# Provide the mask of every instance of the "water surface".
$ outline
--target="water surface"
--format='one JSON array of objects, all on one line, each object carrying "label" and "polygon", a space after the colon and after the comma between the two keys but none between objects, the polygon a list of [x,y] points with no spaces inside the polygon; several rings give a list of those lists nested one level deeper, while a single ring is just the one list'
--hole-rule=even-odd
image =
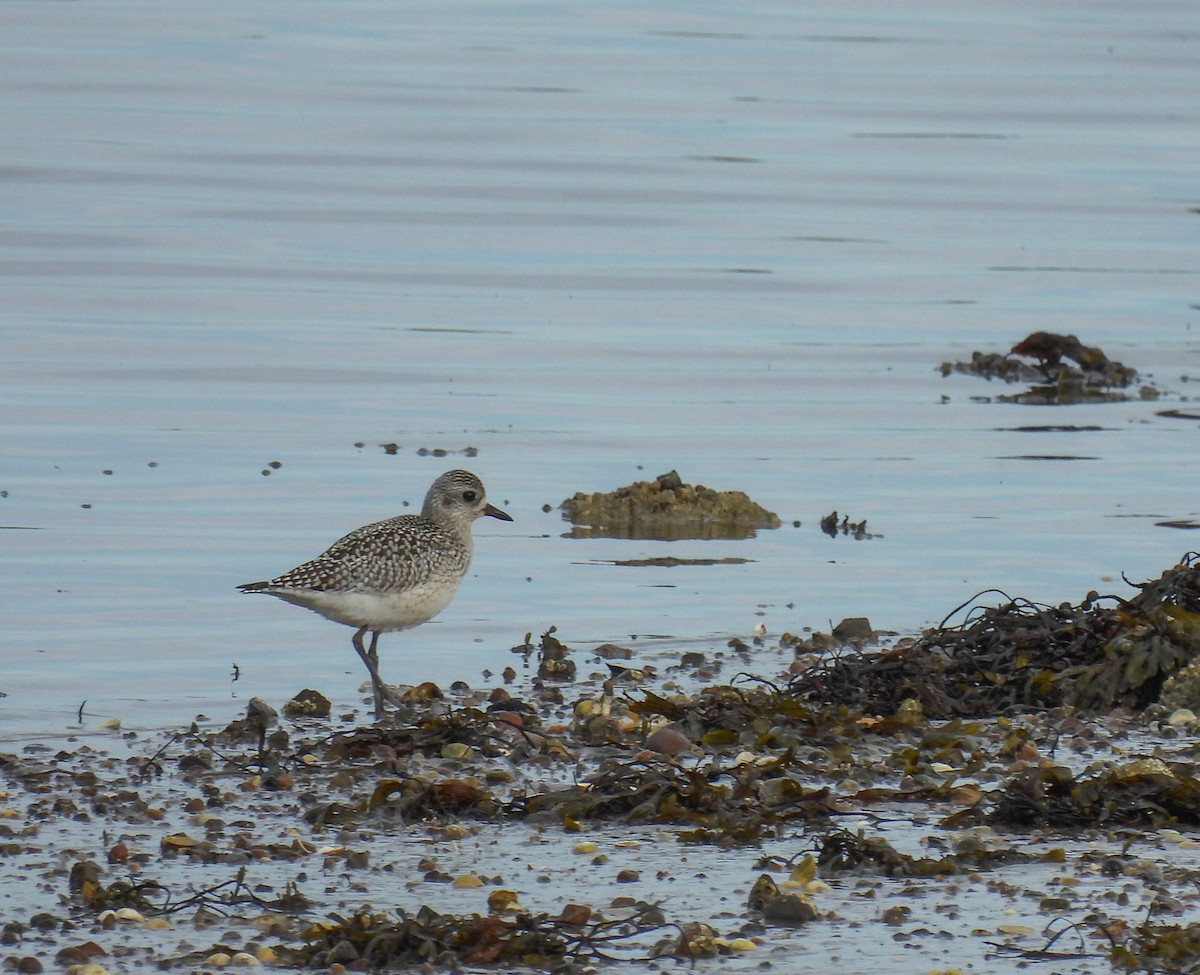
[{"label": "water surface", "polygon": [[[305,684],[355,705],[362,676],[345,629],[276,602],[240,596],[233,586],[290,568],[360,523],[412,509],[442,469],[470,466],[516,522],[480,524],[475,564],[455,603],[433,624],[383,639],[385,677],[478,682],[509,663],[508,647],[553,624],[569,644],[640,639],[644,647],[718,646],[762,621],[773,635],[866,614],[877,626],[911,632],[990,586],[1051,603],[1155,575],[1196,542],[1154,522],[1196,516],[1196,423],[1157,416],[1163,401],[1043,409],[981,401],[1006,390],[936,368],[975,349],[1004,350],[1035,328],[1071,332],[1149,375],[1177,406],[1197,372],[1194,58],[1200,19],[1189,4],[854,4],[551,5],[328,3],[209,3],[201,14],[137,3],[5,4],[0,319],[0,491],[6,590],[0,680],[5,735],[65,729],[113,715],[145,727],[237,712],[254,693],[277,702]],[[574,492],[609,489],[671,469],[714,488],[743,490],[783,518],[785,527],[739,543],[567,540],[555,506]],[[836,508],[882,536],[865,542],[822,536],[816,521]],[[617,568],[614,560],[670,556],[750,559],[741,565]],[[1014,433],[1037,422],[1100,427],[1081,433]]]}]

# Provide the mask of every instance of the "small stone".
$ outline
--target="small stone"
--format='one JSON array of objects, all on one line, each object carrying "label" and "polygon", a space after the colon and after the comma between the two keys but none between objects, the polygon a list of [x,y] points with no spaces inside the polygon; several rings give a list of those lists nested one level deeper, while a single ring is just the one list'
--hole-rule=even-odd
[{"label": "small stone", "polygon": [[817,916],[816,908],[809,898],[795,893],[782,893],[764,903],[762,911],[764,919],[770,923],[780,925],[797,925],[814,920]]},{"label": "small stone", "polygon": [[609,643],[605,643],[594,648],[593,652],[598,656],[604,659],[631,659],[633,655],[632,649]]},{"label": "small stone", "polygon": [[360,960],[359,952],[349,940],[342,940],[333,946],[326,955],[326,961],[331,967],[331,971],[336,963],[343,964],[356,962]]},{"label": "small stone", "polygon": [[862,617],[850,617],[842,620],[832,631],[832,635],[841,642],[850,642],[858,640],[869,640],[873,635],[873,630],[868,618]]},{"label": "small stone", "polygon": [[688,737],[676,729],[669,727],[661,727],[655,731],[646,739],[645,746],[649,749],[670,756],[677,754],[692,747],[692,743]]},{"label": "small stone", "polygon": [[508,889],[498,888],[488,894],[487,901],[489,912],[495,914],[520,908],[517,892]]},{"label": "small stone", "polygon": [[441,757],[453,760],[463,760],[471,758],[474,754],[474,749],[470,746],[466,744],[458,742],[449,742],[444,745],[441,750]]},{"label": "small stone", "polygon": [[299,717],[304,716],[322,718],[328,717],[331,709],[330,700],[316,690],[306,689],[301,691],[285,704],[283,709],[285,714],[290,717]]}]

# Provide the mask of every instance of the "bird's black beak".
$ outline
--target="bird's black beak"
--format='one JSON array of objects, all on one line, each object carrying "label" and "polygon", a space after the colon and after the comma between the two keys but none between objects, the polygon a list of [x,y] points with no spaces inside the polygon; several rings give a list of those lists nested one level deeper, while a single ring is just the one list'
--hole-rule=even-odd
[{"label": "bird's black beak", "polygon": [[484,516],[489,516],[503,521],[512,522],[512,517],[502,510],[488,503],[483,512]]}]

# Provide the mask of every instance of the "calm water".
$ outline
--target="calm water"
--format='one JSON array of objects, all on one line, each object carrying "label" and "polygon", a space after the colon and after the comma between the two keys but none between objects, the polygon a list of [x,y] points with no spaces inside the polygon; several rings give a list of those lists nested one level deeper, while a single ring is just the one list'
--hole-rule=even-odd
[{"label": "calm water", "polygon": [[[197,9],[88,1],[3,4],[0,182],[0,517],[4,572],[0,736],[72,727],[84,699],[86,726],[112,714],[141,727],[231,716],[255,693],[277,703],[308,684],[349,705],[363,677],[344,628],[232,587],[296,565],[354,526],[416,506],[436,473],[459,464],[477,471],[516,522],[481,524],[472,574],[441,620],[383,641],[386,678],[477,681],[510,663],[509,647],[553,624],[569,644],[638,639],[641,647],[717,647],[762,620],[773,634],[865,614],[878,626],[914,631],[986,587],[1053,602],[1156,575],[1200,538],[1153,522],[1197,516],[1198,423],[1155,415],[1187,398],[1199,373],[1196,157],[1200,142],[1195,70],[1200,12],[1192,3],[718,4],[451,4],[214,2]],[[611,488],[670,469],[711,487],[745,489],[788,526],[746,542],[564,540],[556,505],[575,491]],[[1164,401],[1048,409],[978,402],[1005,389],[935,371],[941,361],[1008,347],[1035,328],[1071,332],[1153,377]],[[744,566],[616,568],[612,560],[661,555],[751,558]],[[884,536],[864,543],[821,535],[816,520],[836,508]],[[1096,432],[1030,434],[1005,429],[1038,423],[1096,425]],[[423,447],[479,454],[421,457]]]}]

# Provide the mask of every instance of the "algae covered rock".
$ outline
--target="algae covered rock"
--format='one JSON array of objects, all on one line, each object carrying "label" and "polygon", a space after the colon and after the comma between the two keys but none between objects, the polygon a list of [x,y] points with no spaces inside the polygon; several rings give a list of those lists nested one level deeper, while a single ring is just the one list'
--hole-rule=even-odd
[{"label": "algae covered rock", "polygon": [[1158,702],[1168,709],[1190,709],[1194,711],[1200,707],[1200,659],[1195,659],[1165,681]]},{"label": "algae covered rock", "polygon": [[[954,372],[976,375],[989,380],[996,378],[1008,383],[1025,382],[1034,384],[1024,393],[997,396],[997,401],[1036,404],[1063,404],[1125,401],[1131,397],[1123,391],[1139,378],[1136,370],[1106,356],[1100,348],[1085,345],[1074,335],[1036,331],[1015,344],[1008,353],[974,351],[970,361],[944,362],[940,369],[944,376]],[[1153,386],[1142,386],[1138,395],[1144,399],[1156,399],[1159,391]]]},{"label": "algae covered rock", "polygon": [[716,491],[702,485],[685,484],[673,469],[651,481],[637,482],[610,492],[578,493],[562,502],[563,517],[574,525],[571,537],[603,537],[664,540],[721,538],[730,539],[753,537],[758,529],[777,529],[781,524],[779,517],[754,502],[742,491]]}]

